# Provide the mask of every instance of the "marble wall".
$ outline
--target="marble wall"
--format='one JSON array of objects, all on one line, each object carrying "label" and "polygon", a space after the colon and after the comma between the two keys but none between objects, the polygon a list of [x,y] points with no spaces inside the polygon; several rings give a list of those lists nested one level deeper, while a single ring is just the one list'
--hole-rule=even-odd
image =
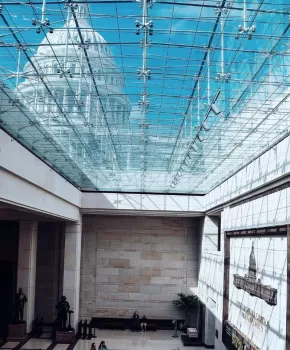
[{"label": "marble wall", "polygon": [[178,313],[173,306],[172,302],[180,292],[190,293],[190,287],[197,287],[199,267],[201,242],[201,235],[200,222],[198,218],[168,218],[134,217],[83,216],[83,232],[81,268],[81,291],[80,302],[82,319],[88,319],[93,316],[131,317],[134,311],[138,310],[140,314],[144,313],[151,318],[170,318],[177,317]]}]

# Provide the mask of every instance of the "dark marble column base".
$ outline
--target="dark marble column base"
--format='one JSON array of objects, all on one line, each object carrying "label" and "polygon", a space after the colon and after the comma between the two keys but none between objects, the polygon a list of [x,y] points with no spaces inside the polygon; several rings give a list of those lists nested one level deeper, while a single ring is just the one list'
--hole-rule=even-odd
[{"label": "dark marble column base", "polygon": [[26,322],[22,322],[24,323],[14,324],[9,324],[8,329],[8,336],[7,341],[24,341],[26,340],[28,336],[26,333]]},{"label": "dark marble column base", "polygon": [[70,344],[74,342],[75,340],[75,332],[73,328],[71,331],[65,330],[60,330],[56,331],[56,337],[55,341],[58,343]]}]

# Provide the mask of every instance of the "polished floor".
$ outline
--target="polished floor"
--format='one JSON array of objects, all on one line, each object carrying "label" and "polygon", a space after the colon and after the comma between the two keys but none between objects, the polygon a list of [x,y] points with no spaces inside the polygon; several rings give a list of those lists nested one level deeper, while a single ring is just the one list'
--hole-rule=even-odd
[{"label": "polished floor", "polygon": [[120,331],[98,330],[96,334],[97,338],[90,340],[92,341],[82,340],[78,341],[74,349],[75,350],[89,350],[92,342],[95,342],[98,347],[100,343],[104,339],[109,350],[152,350],[180,350],[189,349],[201,350],[206,348],[200,347],[184,347],[181,342],[180,338],[172,338],[172,331],[162,331],[152,332],[152,331],[144,333],[143,332],[135,333],[128,331]]},{"label": "polished floor", "polygon": [[[141,332],[135,333],[127,330],[123,331],[116,330],[112,331],[108,330],[96,330],[96,335],[97,337],[91,340],[79,340],[73,350],[90,350],[91,344],[95,341],[97,348],[103,339],[106,343],[108,350],[187,350],[201,350],[206,349],[203,347],[184,347],[181,342],[180,338],[172,338],[172,331],[160,331],[154,332],[150,331],[145,333]],[[21,350],[45,350],[52,344],[52,340],[48,339],[34,339],[32,338],[25,343],[21,348]],[[3,349],[11,350],[14,348],[20,343],[17,342],[7,342],[0,348]],[[67,350],[70,344],[58,344],[54,346],[53,350]]]},{"label": "polished floor", "polygon": [[55,350],[66,350],[68,348],[69,344],[58,344],[52,349]]},{"label": "polished floor", "polygon": [[20,343],[18,342],[9,341],[5,343],[1,348],[2,349],[12,349],[18,345]]},{"label": "polished floor", "polygon": [[48,348],[51,345],[52,341],[51,339],[38,339],[30,338],[21,348],[21,350],[24,349],[30,349],[28,350],[35,349],[44,350]]}]

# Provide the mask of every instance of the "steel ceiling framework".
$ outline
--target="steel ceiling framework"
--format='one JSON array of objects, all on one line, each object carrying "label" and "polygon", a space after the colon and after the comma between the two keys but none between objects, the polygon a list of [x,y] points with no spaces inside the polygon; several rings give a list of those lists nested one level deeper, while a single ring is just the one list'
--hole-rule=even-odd
[{"label": "steel ceiling framework", "polygon": [[[53,0],[19,1],[0,1],[0,59],[1,97],[0,126],[69,181],[82,190],[105,191],[205,194],[289,133],[289,53],[289,7],[282,0],[260,1],[245,0],[233,1],[160,1],[145,0],[135,1]],[[107,55],[118,67],[125,81],[122,93],[114,95],[112,88],[114,72],[110,72],[102,62],[101,49],[104,44],[98,40],[87,42],[85,34],[92,29],[103,36],[109,48]],[[127,119],[117,118],[115,108],[110,101],[114,98],[127,98],[133,108]],[[43,70],[42,57],[37,50],[47,47],[58,66],[57,72]],[[24,81],[32,87],[42,108],[34,108],[33,99],[26,96],[19,87]],[[58,84],[74,105],[74,112],[69,111],[66,100],[56,94],[56,87],[51,78],[53,74],[59,78]],[[80,26],[77,9],[89,4],[88,27]],[[72,59],[87,71],[71,71],[66,63]],[[65,33],[65,42],[55,43],[50,39],[58,33]],[[85,88],[93,98],[85,101],[80,91]],[[52,120],[56,109],[58,114],[58,133]],[[28,62],[33,70],[26,73],[23,66]],[[101,63],[98,72],[94,66],[95,59]],[[78,43],[72,39],[73,33],[78,33]],[[78,84],[79,94],[74,89],[74,84]],[[68,26],[69,17],[74,26]]]}]

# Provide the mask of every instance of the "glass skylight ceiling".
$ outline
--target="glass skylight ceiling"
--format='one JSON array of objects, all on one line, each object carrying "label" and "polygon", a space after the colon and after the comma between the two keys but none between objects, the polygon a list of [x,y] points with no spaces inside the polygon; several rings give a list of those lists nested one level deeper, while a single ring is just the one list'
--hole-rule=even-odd
[{"label": "glass skylight ceiling", "polygon": [[69,181],[82,190],[205,194],[276,142],[288,135],[290,122],[289,111],[289,56],[290,52],[289,31],[289,5],[286,0],[260,1],[169,1],[73,1],[47,0],[17,1],[1,1],[0,30],[0,96],[1,100],[0,125],[3,129],[52,167]]}]

